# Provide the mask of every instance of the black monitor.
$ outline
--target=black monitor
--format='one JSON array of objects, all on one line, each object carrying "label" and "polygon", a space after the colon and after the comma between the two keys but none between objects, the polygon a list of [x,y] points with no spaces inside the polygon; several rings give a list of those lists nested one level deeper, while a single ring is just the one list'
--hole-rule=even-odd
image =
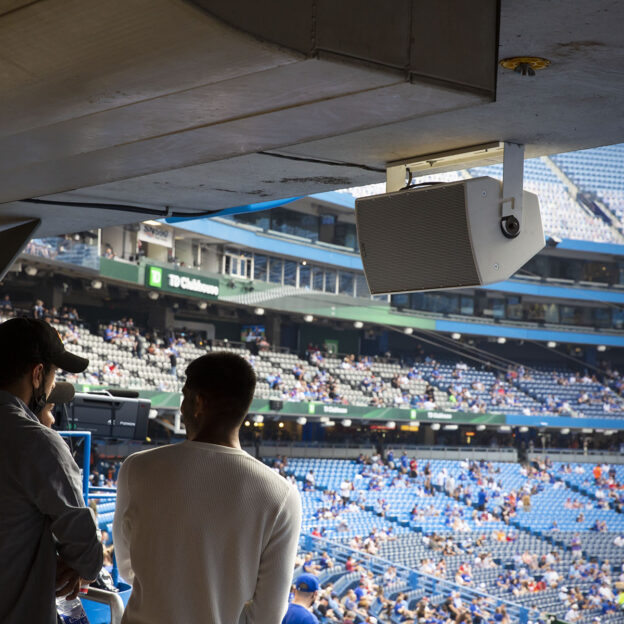
[{"label": "black monitor", "polygon": [[118,397],[105,393],[77,393],[73,401],[66,406],[63,416],[59,421],[60,428],[64,430],[75,430],[90,431],[94,438],[137,440],[144,441],[147,435],[148,424],[151,401],[146,399]]}]

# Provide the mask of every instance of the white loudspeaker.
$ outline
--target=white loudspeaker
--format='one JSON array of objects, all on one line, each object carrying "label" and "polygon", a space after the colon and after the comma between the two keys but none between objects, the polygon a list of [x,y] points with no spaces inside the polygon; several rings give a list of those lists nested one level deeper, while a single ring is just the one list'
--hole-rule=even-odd
[{"label": "white loudspeaker", "polygon": [[361,258],[371,294],[384,294],[465,287],[484,285],[507,279],[545,246],[537,195],[524,191],[520,231],[515,238],[507,238],[501,228],[501,182],[488,176],[455,182],[439,184],[357,199],[355,213]]}]

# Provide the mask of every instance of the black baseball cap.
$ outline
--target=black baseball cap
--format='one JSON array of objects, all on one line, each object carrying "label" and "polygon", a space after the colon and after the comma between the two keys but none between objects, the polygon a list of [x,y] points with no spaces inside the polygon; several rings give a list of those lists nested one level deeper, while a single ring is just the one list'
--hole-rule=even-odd
[{"label": "black baseball cap", "polygon": [[7,355],[14,353],[18,353],[34,362],[50,363],[70,373],[81,373],[87,368],[89,360],[66,351],[59,334],[51,325],[42,320],[19,317],[10,319],[0,325],[0,351]]}]

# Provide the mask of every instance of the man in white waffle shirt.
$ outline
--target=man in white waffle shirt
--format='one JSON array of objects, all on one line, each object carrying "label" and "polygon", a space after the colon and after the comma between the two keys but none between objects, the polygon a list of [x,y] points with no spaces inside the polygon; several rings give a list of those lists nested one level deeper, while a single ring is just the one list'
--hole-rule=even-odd
[{"label": "man in white waffle shirt", "polygon": [[186,442],[135,453],[127,458],[119,472],[116,510],[113,529],[115,549],[120,575],[134,586],[122,620],[124,624],[206,623],[215,624],[278,624],[286,612],[301,523],[301,504],[298,491],[285,479],[241,449],[239,442],[239,430],[252,401],[256,378],[253,369],[245,359],[232,353],[208,353],[187,366],[181,411],[187,437]]}]

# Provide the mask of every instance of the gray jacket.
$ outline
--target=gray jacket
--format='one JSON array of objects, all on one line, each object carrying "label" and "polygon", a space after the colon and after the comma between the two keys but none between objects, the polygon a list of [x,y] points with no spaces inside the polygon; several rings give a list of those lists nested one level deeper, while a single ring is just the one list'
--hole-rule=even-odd
[{"label": "gray jacket", "polygon": [[98,539],[92,511],[84,506],[80,473],[67,445],[58,433],[41,425],[36,417],[20,399],[9,393],[0,390],[0,620],[3,624],[56,623],[55,591],[56,553],[85,579],[94,579],[102,567],[102,547]]}]

